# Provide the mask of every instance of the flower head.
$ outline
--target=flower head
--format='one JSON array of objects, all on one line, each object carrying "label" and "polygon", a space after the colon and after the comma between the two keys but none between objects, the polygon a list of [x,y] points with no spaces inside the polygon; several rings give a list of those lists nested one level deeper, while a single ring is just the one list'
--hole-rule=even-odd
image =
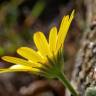
[{"label": "flower head", "polygon": [[27,47],[19,47],[21,48],[17,49],[17,53],[26,59],[23,59],[15,57],[7,56],[3,56],[2,59],[8,62],[16,64],[10,67],[5,69],[6,68],[2,69],[1,67],[0,72],[3,73],[1,72],[6,72],[23,71],[28,71],[32,72],[36,74],[38,73],[39,75],[39,73],[44,75],[48,77],[55,77],[56,72],[60,71],[61,69],[62,71],[62,66],[64,61],[63,58],[62,54],[63,48],[63,44],[67,33],[72,20],[74,16],[74,11],[72,11],[70,18],[69,15],[65,16],[64,16],[62,21],[58,32],[57,33],[57,28],[55,26],[51,28],[49,36],[49,40],[48,42],[44,34],[42,33],[44,32],[36,32],[33,37],[35,45],[36,45],[37,49],[37,51]]}]

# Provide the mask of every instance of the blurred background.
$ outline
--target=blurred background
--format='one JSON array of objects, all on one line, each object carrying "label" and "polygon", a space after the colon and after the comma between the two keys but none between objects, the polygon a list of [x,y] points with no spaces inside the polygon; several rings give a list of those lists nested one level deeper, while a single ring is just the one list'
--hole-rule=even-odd
[{"label": "blurred background", "polygon": [[[32,36],[36,31],[43,31],[47,38],[48,38],[49,31],[51,27],[55,25],[59,28],[60,23],[64,15],[69,14],[71,13],[74,8],[75,10],[75,17],[71,25],[64,45],[65,47],[64,51],[65,65],[65,69],[64,71],[67,77],[70,79],[74,64],[75,57],[78,49],[80,47],[79,44],[81,38],[83,33],[83,31],[86,25],[85,23],[86,19],[86,8],[83,0],[0,0],[0,57],[5,55],[18,56],[16,52],[16,49],[21,46],[27,46],[33,48],[35,48]],[[0,74],[0,96],[64,96],[64,88],[60,82],[56,80],[46,80],[46,78],[38,76],[35,76],[29,73],[19,72],[15,73],[8,73]],[[0,67],[9,67],[10,65],[11,64],[7,63],[2,60],[0,60]]]}]

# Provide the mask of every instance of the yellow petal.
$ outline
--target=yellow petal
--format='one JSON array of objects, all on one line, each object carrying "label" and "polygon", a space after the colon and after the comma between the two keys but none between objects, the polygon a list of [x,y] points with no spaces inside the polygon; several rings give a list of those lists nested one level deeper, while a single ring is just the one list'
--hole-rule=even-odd
[{"label": "yellow petal", "polygon": [[71,23],[74,17],[75,11],[76,10],[73,10],[70,16],[69,22]]},{"label": "yellow petal", "polygon": [[30,62],[29,62],[26,60],[14,57],[8,56],[3,56],[2,59],[8,62],[21,65],[32,67],[34,65]]},{"label": "yellow petal", "polygon": [[34,35],[34,41],[36,45],[36,46],[41,54],[45,56],[48,55],[46,56],[51,56],[51,54],[48,43],[46,39],[46,38],[42,32],[36,32]]},{"label": "yellow petal", "polygon": [[19,54],[25,58],[32,61],[33,63],[36,62],[44,62],[44,60],[37,52],[30,48],[26,47],[22,47],[18,49],[17,52]]},{"label": "yellow petal", "polygon": [[32,70],[32,67],[30,67],[22,65],[14,65],[9,68],[10,69],[23,69],[28,70]]},{"label": "yellow petal", "polygon": [[34,63],[30,60],[28,60],[28,61],[33,64],[32,68],[36,67],[34,68],[38,68],[42,67],[43,63],[39,63],[38,61],[38,63]]},{"label": "yellow petal", "polygon": [[0,73],[13,72],[18,72],[25,71],[23,72],[29,71],[31,70],[21,69],[13,69],[5,68],[1,68],[0,71]]},{"label": "yellow petal", "polygon": [[68,22],[69,16],[65,16],[62,21],[60,27],[58,34],[57,42],[56,47],[58,53],[59,48],[61,47],[63,43],[68,30],[67,31],[68,27],[67,29],[68,25]]},{"label": "yellow petal", "polygon": [[58,37],[56,47],[58,53],[59,48],[63,45],[63,44],[65,40],[65,38],[67,34],[70,24],[73,19],[74,15],[74,9],[71,14],[70,18],[70,20],[68,15],[62,18],[64,19],[62,20],[58,34]]},{"label": "yellow petal", "polygon": [[20,69],[22,72],[22,70],[35,72],[41,71],[38,69],[26,66],[20,65],[14,65],[9,68],[10,69]]},{"label": "yellow petal", "polygon": [[56,45],[57,37],[57,29],[58,28],[54,27],[50,30],[49,41],[49,46],[52,53],[55,53],[56,49]]},{"label": "yellow petal", "polygon": [[[28,69],[21,68],[23,69],[19,69],[11,68],[12,69],[8,68],[1,68],[0,71],[0,73],[13,72],[30,72],[35,73],[41,70],[37,69],[33,69],[33,67],[31,70],[27,68]],[[15,65],[14,64],[14,66],[15,66]]]},{"label": "yellow petal", "polygon": [[45,63],[47,59],[47,57],[42,55],[39,51],[36,52],[42,57],[44,62],[42,63]]}]

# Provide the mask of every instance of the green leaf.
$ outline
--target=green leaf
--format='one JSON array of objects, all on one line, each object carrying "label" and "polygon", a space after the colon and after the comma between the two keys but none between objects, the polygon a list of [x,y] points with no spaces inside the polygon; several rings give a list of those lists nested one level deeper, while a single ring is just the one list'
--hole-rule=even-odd
[{"label": "green leaf", "polygon": [[0,56],[4,55],[5,52],[3,48],[1,46],[0,48]]}]

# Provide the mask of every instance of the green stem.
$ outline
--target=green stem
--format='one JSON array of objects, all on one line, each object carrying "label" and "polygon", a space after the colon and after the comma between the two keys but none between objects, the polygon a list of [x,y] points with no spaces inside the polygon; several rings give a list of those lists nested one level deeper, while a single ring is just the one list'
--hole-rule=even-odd
[{"label": "green stem", "polygon": [[79,96],[75,89],[73,88],[69,81],[68,81],[63,73],[64,72],[59,72],[58,76],[57,77],[63,84],[66,88],[68,88],[72,95],[75,96]]}]

